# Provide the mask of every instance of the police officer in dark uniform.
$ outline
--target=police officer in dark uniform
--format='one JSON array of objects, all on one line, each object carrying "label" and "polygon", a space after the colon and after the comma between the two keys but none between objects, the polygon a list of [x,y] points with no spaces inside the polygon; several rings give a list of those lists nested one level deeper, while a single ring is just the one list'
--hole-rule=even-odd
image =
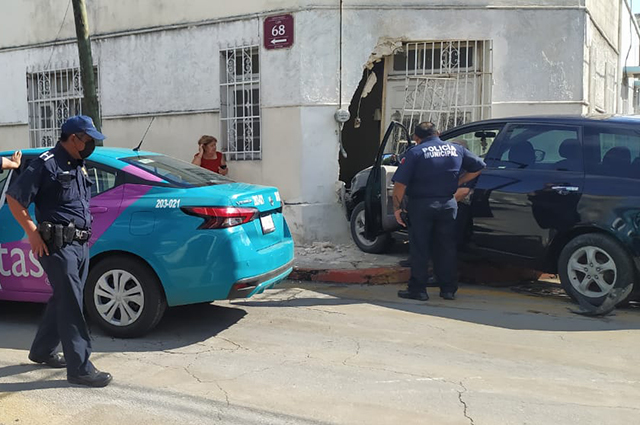
[{"label": "police officer in dark uniform", "polygon": [[[89,208],[92,183],[88,176],[84,161],[95,149],[95,140],[102,140],[106,137],[97,131],[90,117],[80,115],[69,118],[62,126],[60,140],[55,147],[33,160],[7,191],[7,199],[12,213],[27,235],[33,253],[37,256],[45,271],[53,291],[29,354],[30,360],[56,368],[67,367],[67,379],[69,383],[94,387],[104,387],[112,381],[112,376],[95,368],[89,359],[91,352],[91,343],[83,312],[83,292],[89,266],[89,248],[88,243],[91,233],[92,218]],[[32,202],[35,203],[36,226],[27,209]],[[55,351],[61,342],[64,355]]]},{"label": "police officer in dark uniform", "polygon": [[[426,290],[428,278],[427,263],[433,256],[434,271],[440,286],[440,296],[447,300],[453,300],[457,291],[456,272],[456,225],[457,203],[454,195],[459,186],[476,178],[486,165],[481,159],[461,145],[446,143],[439,139],[438,132],[433,123],[424,122],[415,127],[414,140],[419,143],[408,151],[393,177],[394,185],[393,200],[396,220],[402,225],[407,226],[403,219],[402,200],[406,192],[409,202],[408,209],[411,269],[411,275],[407,290],[398,291],[399,297],[425,301],[429,299]],[[461,175],[461,171],[467,172]]]}]

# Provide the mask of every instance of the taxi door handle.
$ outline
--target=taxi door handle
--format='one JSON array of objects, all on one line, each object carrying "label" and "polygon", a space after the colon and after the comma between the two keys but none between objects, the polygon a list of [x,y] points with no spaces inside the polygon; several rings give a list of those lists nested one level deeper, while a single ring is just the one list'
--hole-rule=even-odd
[{"label": "taxi door handle", "polygon": [[103,213],[107,212],[109,208],[105,207],[97,206],[99,207],[90,207],[90,211],[92,214]]}]

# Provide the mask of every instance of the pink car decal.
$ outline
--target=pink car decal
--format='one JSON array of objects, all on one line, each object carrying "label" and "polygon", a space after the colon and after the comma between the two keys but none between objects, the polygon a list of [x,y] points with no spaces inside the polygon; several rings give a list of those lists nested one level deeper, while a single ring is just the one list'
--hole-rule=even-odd
[{"label": "pink car decal", "polygon": [[[27,238],[21,240],[0,244],[0,299],[39,302],[46,302],[51,294],[51,289],[44,270],[33,254]],[[125,184],[91,198],[90,208],[94,218],[92,229],[92,236],[89,242],[91,247],[102,236],[121,214],[126,209],[137,201],[150,190],[152,186],[132,184]]]}]

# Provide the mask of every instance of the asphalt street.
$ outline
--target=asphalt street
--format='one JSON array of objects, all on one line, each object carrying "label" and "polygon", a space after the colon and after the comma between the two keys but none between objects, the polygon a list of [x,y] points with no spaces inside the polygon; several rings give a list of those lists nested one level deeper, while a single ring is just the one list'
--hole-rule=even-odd
[{"label": "asphalt street", "polygon": [[571,313],[569,301],[552,290],[545,297],[503,288],[468,286],[461,289],[458,301],[444,302],[432,290],[430,302],[405,301],[394,296],[400,285],[374,286],[287,283],[249,300],[224,302],[171,309],[155,331],[142,339],[114,340],[93,328],[95,365],[114,374],[114,383],[102,390],[67,385],[64,372],[28,363],[27,353],[43,308],[38,305],[0,302],[0,424],[231,424],[510,424],[636,424],[640,409],[640,308],[627,308],[605,318],[588,318]]}]

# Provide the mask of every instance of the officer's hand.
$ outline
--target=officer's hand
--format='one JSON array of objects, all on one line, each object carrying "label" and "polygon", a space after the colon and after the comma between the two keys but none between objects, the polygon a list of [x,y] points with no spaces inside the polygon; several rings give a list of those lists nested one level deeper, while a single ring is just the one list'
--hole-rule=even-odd
[{"label": "officer's hand", "polygon": [[29,242],[31,246],[31,251],[35,254],[37,258],[41,257],[45,255],[49,255],[48,249],[46,244],[43,240],[39,232],[34,230],[29,236]]},{"label": "officer's hand", "polygon": [[12,155],[11,160],[16,163],[18,167],[19,167],[21,163],[22,153],[21,151],[17,151]]},{"label": "officer's hand", "polygon": [[395,210],[394,215],[396,219],[396,220],[401,226],[406,227],[406,225],[402,219],[401,215],[402,211],[399,209],[397,210]]}]

